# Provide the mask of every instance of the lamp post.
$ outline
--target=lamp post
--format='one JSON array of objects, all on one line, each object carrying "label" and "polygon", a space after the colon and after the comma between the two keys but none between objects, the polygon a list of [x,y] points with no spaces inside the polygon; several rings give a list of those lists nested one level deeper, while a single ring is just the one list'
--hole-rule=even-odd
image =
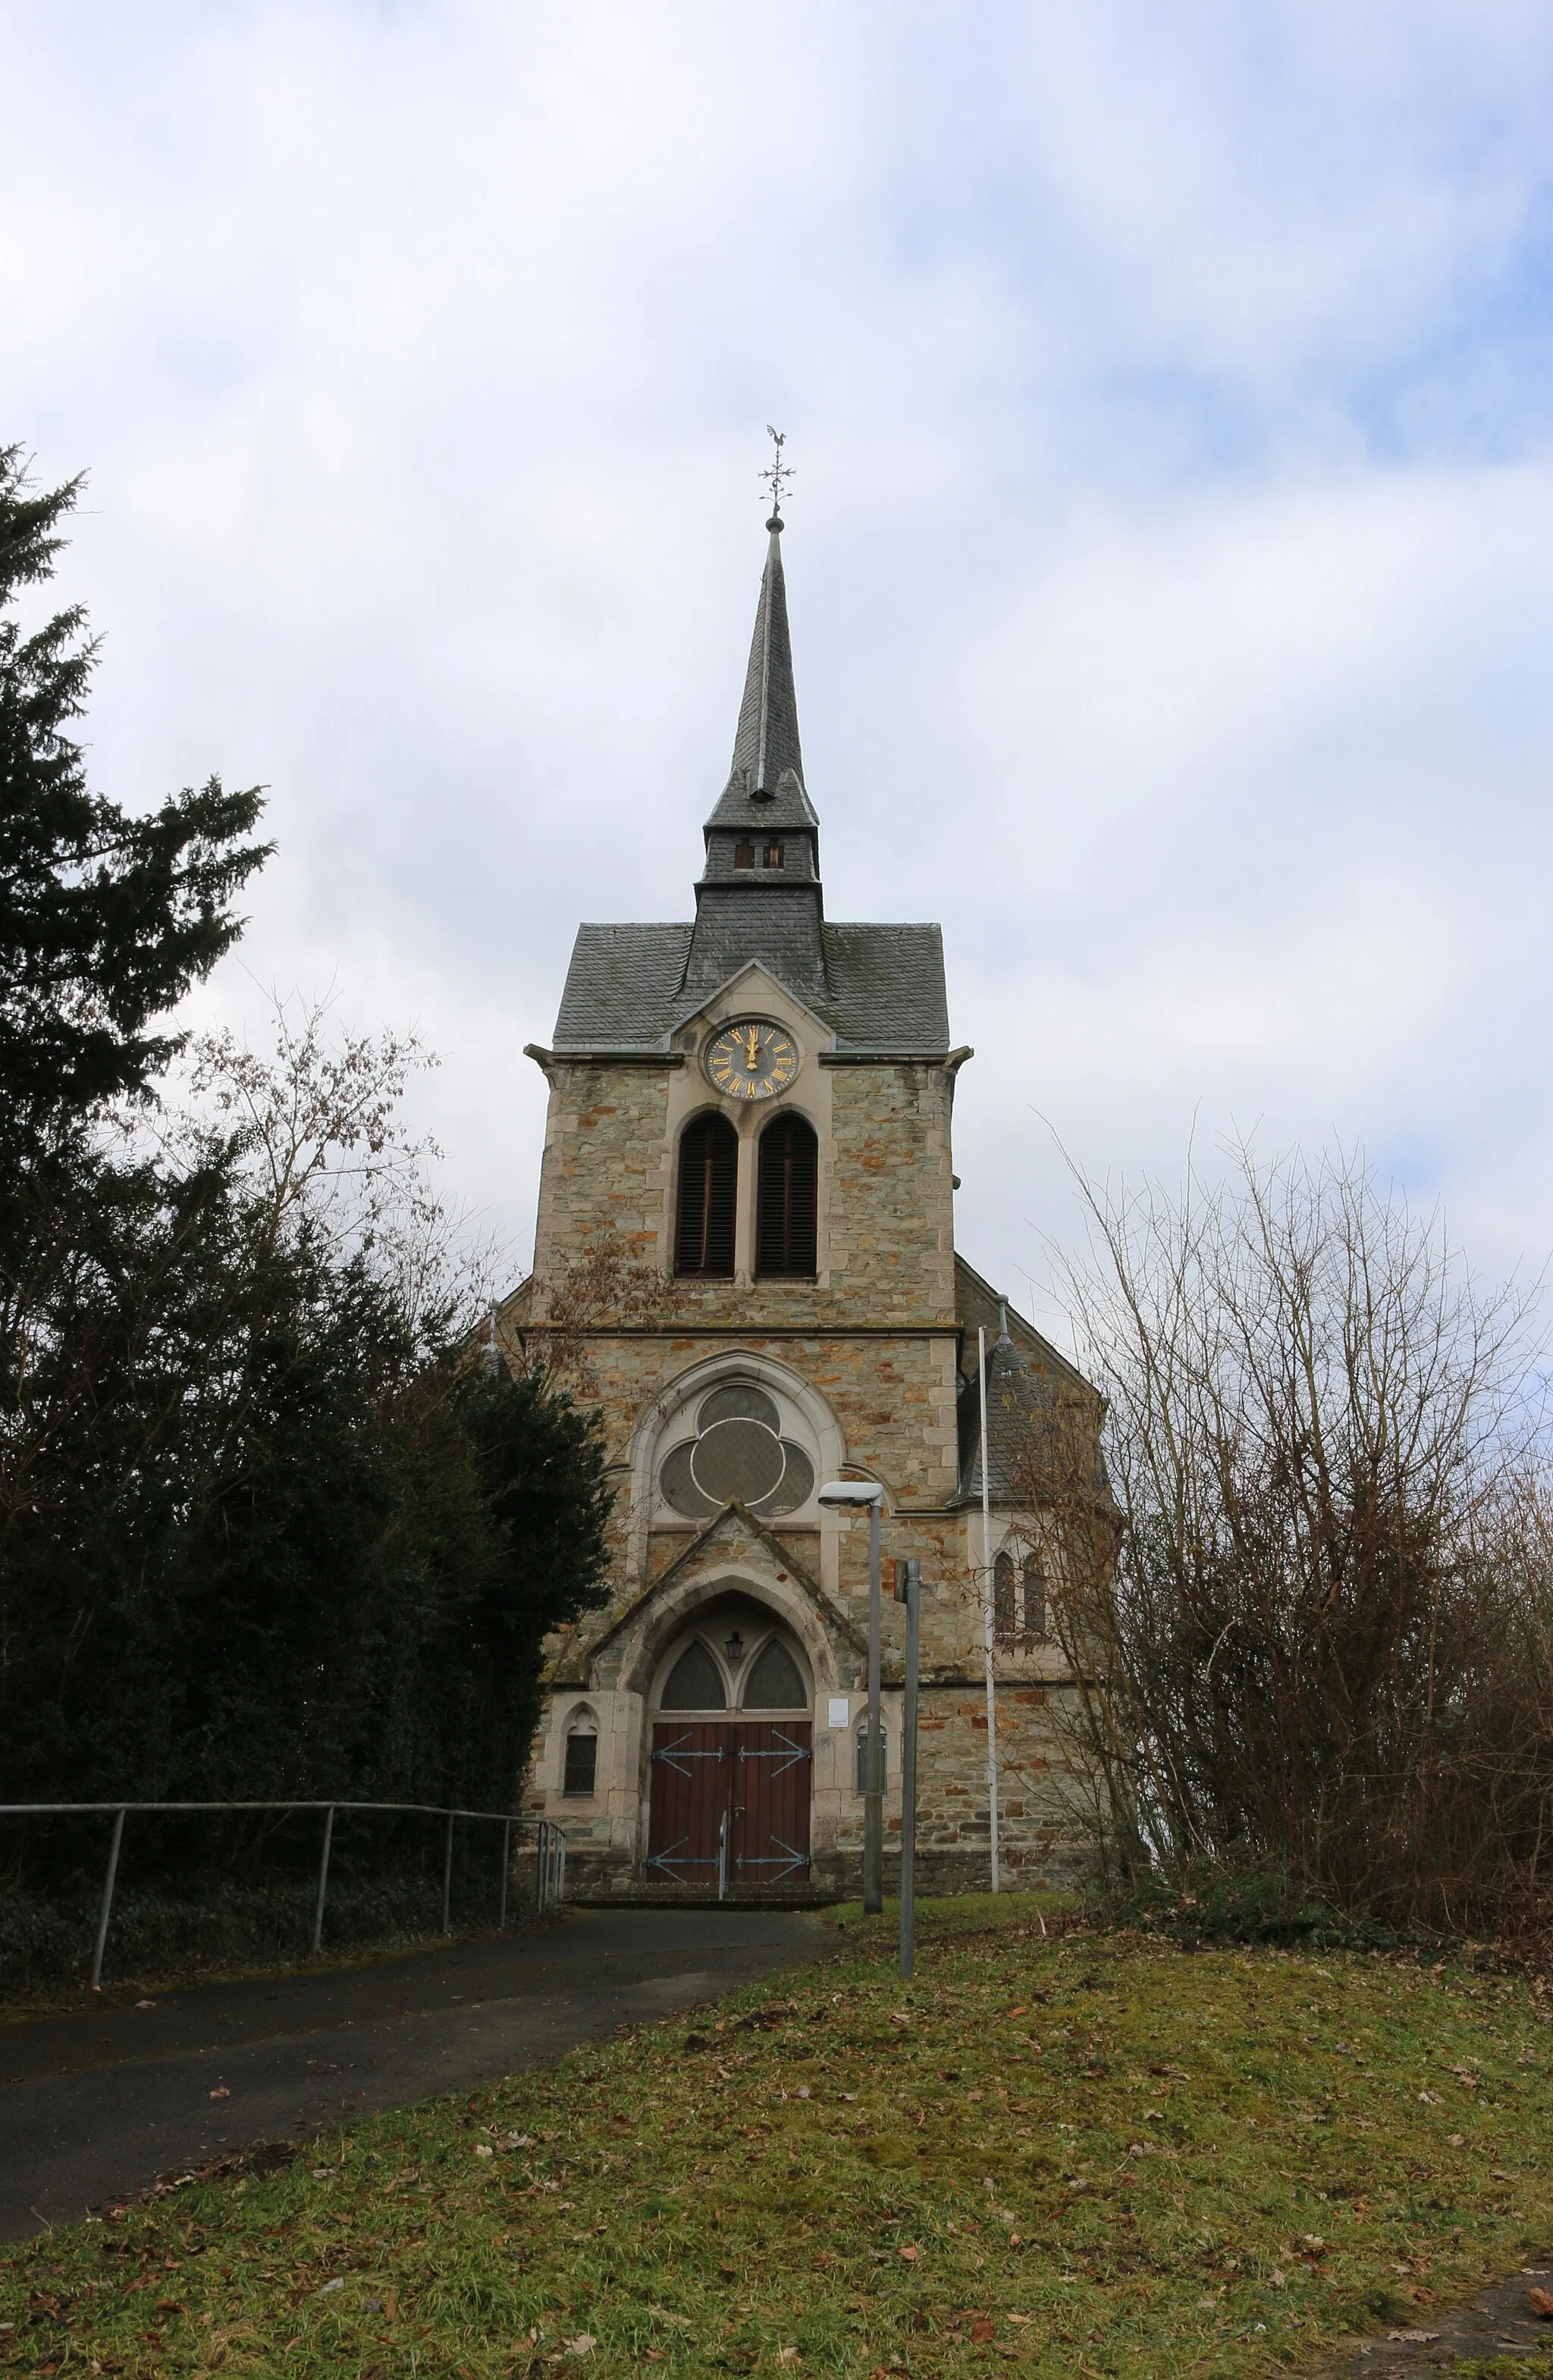
[{"label": "lamp post", "polygon": [[869,1516],[868,1706],[866,1765],[864,1876],[864,1913],[880,1913],[883,1904],[883,1788],[880,1723],[881,1619],[880,1586],[880,1515],[884,1491],[878,1483],[858,1481],[832,1481],[819,1488],[818,1502],[831,1510],[868,1510]]}]

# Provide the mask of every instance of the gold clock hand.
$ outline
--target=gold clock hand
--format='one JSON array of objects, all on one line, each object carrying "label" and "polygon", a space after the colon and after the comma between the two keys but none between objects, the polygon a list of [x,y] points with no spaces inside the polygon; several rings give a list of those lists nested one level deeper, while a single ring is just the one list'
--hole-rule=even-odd
[{"label": "gold clock hand", "polygon": [[758,1026],[748,1028],[746,1054],[746,1067],[752,1073],[758,1069],[759,1029]]}]

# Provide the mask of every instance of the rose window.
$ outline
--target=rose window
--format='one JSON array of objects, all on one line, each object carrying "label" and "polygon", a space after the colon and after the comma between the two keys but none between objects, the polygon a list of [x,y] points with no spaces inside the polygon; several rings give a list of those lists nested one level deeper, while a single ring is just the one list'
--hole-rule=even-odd
[{"label": "rose window", "polygon": [[815,1465],[802,1446],[783,1433],[783,1419],[775,1401],[754,1385],[738,1383],[722,1386],[702,1398],[695,1415],[696,1435],[674,1445],[660,1465],[659,1484],[663,1501],[686,1518],[709,1519],[733,1500],[761,1517],[786,1514],[805,1504],[813,1493]]}]

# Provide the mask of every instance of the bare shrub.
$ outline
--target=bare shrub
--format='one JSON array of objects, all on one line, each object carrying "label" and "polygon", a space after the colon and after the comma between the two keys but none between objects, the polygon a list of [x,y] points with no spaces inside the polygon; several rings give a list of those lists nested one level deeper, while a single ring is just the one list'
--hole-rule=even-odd
[{"label": "bare shrub", "polygon": [[541,1302],[534,1296],[539,1284],[534,1276],[516,1292],[495,1328],[516,1368],[540,1372],[554,1390],[588,1400],[601,1396],[601,1383],[591,1354],[596,1339],[632,1330],[654,1330],[661,1327],[673,1309],[669,1284],[634,1243],[618,1233],[597,1236],[547,1277]]},{"label": "bare shrub", "polygon": [[1024,1434],[1026,1496],[1052,1513],[1062,1551],[1051,1614],[1079,1682],[1068,1724],[1106,1814],[1110,1861],[1181,1883],[1203,1867],[1273,1872],[1294,1892],[1390,1922],[1458,1926],[1497,1918],[1539,1884],[1553,1804],[1553,1526],[1530,1302],[1514,1290],[1485,1291],[1450,1248],[1438,1214],[1417,1215],[1381,1192],[1368,1169],[1342,1156],[1263,1162],[1242,1145],[1222,1187],[1117,1193],[1079,1177],[1091,1224],[1088,1255],[1064,1266],[1061,1288],[1077,1326],[1084,1366],[1106,1400],[1106,1487],[1074,1463],[1069,1441],[1033,1415]]}]

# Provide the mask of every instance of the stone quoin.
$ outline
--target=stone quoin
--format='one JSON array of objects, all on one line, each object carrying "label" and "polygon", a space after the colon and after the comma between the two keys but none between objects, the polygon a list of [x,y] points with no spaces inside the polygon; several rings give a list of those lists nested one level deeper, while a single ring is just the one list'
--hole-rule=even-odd
[{"label": "stone quoin", "polygon": [[[730,775],[709,820],[691,922],[581,926],[550,1044],[528,1049],[550,1087],[533,1273],[496,1313],[496,1339],[514,1366],[542,1359],[602,1421],[615,1500],[609,1602],[547,1643],[547,1694],[524,1804],[566,1830],[569,1898],[819,1899],[859,1890],[863,1829],[859,1734],[866,1712],[868,1523],[821,1509],[815,1490],[843,1475],[882,1485],[885,1562],[911,1554],[923,1564],[918,1878],[928,1891],[986,1888],[989,1835],[983,1596],[989,1560],[998,1580],[995,1656],[1003,1882],[1059,1880],[1074,1864],[1074,1788],[1052,1718],[1074,1681],[1048,1625],[1062,1553],[1020,1451],[1032,1411],[1060,1407],[1094,1448],[1098,1402],[1063,1356],[1007,1307],[954,1249],[952,1114],[965,1048],[951,1046],[940,933],[932,924],[833,923],[824,916],[817,815],[806,786],[795,695],[779,518],[772,519]],[[899,1850],[902,1611],[889,1597],[885,1596],[886,1888]],[[989,1345],[989,1544],[983,1543],[977,1326]]]}]

